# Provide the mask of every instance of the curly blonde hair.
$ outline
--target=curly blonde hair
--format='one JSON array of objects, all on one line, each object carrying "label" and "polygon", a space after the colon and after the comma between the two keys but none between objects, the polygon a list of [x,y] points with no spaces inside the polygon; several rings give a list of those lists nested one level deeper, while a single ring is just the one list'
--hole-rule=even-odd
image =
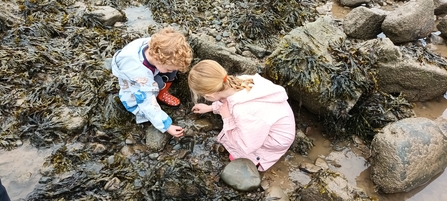
[{"label": "curly blonde hair", "polygon": [[149,45],[148,52],[153,58],[157,60],[163,64],[167,64],[177,66],[178,68],[177,70],[181,72],[186,72],[191,63],[192,57],[192,52],[191,48],[184,35],[170,27],[166,27],[151,36],[151,39]]},{"label": "curly blonde hair", "polygon": [[225,89],[232,88],[238,90],[246,89],[247,91],[251,90],[253,83],[254,85],[253,79],[241,79],[237,77],[232,75],[228,75],[226,70],[218,63],[212,60],[202,60],[192,67],[189,73],[188,78],[188,83],[189,87],[192,92],[193,102],[197,102],[198,98],[205,95],[225,90]]}]

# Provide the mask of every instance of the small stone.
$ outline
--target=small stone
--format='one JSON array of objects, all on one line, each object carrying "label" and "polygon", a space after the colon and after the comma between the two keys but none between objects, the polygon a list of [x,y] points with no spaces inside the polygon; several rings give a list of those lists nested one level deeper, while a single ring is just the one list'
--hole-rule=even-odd
[{"label": "small stone", "polygon": [[318,157],[315,162],[315,165],[322,168],[324,170],[328,169],[329,167],[325,159]]},{"label": "small stone", "polygon": [[150,155],[149,153],[149,158],[153,160],[157,159],[159,156],[159,154],[157,153],[151,153]]},{"label": "small stone", "polygon": [[132,145],[136,143],[136,142],[131,135],[130,137],[126,139],[125,143],[128,145]]},{"label": "small stone", "polygon": [[301,162],[303,163],[300,163],[299,168],[300,170],[310,173],[315,173],[321,170],[322,170],[322,168],[313,164],[305,162]]},{"label": "small stone", "polygon": [[109,164],[113,164],[115,160],[113,155],[109,156],[107,159],[107,163]]},{"label": "small stone", "polygon": [[120,180],[116,177],[113,178],[107,182],[105,186],[104,185],[104,189],[109,191],[113,191],[118,189],[120,184]]},{"label": "small stone", "polygon": [[216,41],[220,41],[222,38],[222,36],[220,35],[218,35],[215,37]]},{"label": "small stone", "polygon": [[107,148],[103,145],[98,143],[95,143],[91,146],[93,146],[93,152],[94,154],[103,153],[106,149]]},{"label": "small stone", "polygon": [[274,185],[267,189],[266,192],[265,200],[285,201],[288,201],[289,199],[288,197],[281,188],[281,187]]}]

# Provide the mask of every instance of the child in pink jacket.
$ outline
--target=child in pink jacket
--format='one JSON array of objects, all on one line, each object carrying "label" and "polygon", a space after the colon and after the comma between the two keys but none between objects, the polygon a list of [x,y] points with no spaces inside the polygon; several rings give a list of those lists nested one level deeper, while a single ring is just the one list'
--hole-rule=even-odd
[{"label": "child in pink jacket", "polygon": [[206,100],[214,102],[210,105],[199,103],[194,105],[192,109],[193,113],[204,113],[212,111],[217,114],[220,114],[223,120],[223,128],[217,138],[218,142],[222,143],[223,145],[230,154],[230,160],[238,158],[245,158],[249,159],[258,166],[258,170],[265,171],[277,162],[285,153],[293,143],[295,136],[295,121],[293,112],[287,101],[288,97],[284,88],[271,82],[257,74],[249,76],[247,75],[238,77],[227,74],[226,70],[216,62],[211,60],[203,60],[196,64],[190,71],[188,78],[189,85],[196,103],[199,96],[204,97]]}]

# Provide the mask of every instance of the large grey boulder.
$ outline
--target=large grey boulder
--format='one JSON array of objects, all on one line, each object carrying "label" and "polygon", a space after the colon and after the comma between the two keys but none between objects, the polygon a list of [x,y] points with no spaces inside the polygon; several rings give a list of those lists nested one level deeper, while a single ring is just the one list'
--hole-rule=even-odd
[{"label": "large grey boulder", "polygon": [[403,93],[408,101],[426,101],[443,95],[447,89],[447,70],[431,64],[423,63],[413,60],[405,60],[395,64],[380,64],[377,73],[377,77],[379,88],[388,93]]},{"label": "large grey boulder", "polygon": [[447,90],[447,71],[446,69],[431,63],[419,61],[417,57],[402,52],[400,48],[392,43],[390,39],[386,38],[380,39],[380,38],[363,42],[358,44],[357,47],[360,52],[365,55],[372,55],[377,62],[375,66],[376,70],[375,75],[379,89],[387,93],[402,93],[408,101],[425,101],[442,96]]},{"label": "large grey boulder", "polygon": [[414,41],[427,36],[431,33],[434,28],[435,24],[434,17],[434,5],[433,0],[417,0],[415,1],[410,1],[399,7],[396,10],[389,12],[382,24],[382,29],[385,35],[389,38],[395,43],[402,43]]},{"label": "large grey boulder", "polygon": [[386,12],[380,9],[375,8],[371,9],[362,6],[352,9],[345,17],[343,23],[343,30],[349,37],[361,39],[368,39],[377,38],[377,35],[382,32],[381,27],[384,20],[386,16]]},{"label": "large grey boulder", "polygon": [[384,127],[374,138],[372,142],[371,173],[371,178],[375,185],[383,192],[388,193],[407,192],[428,182],[432,178],[444,170],[447,165],[447,137],[440,128],[437,123],[429,119],[421,117],[404,119],[390,124]]}]

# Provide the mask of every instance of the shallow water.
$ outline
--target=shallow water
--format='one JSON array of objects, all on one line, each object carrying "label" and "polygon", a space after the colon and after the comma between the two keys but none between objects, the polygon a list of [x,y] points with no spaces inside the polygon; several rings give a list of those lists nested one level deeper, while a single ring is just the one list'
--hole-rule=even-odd
[{"label": "shallow water", "polygon": [[13,201],[21,198],[25,198],[34,188],[38,182],[41,177],[40,170],[44,162],[45,157],[50,155],[51,151],[50,149],[45,149],[39,150],[26,142],[22,146],[17,148],[10,151],[0,150],[0,176],[2,183],[6,188],[8,194]]}]

